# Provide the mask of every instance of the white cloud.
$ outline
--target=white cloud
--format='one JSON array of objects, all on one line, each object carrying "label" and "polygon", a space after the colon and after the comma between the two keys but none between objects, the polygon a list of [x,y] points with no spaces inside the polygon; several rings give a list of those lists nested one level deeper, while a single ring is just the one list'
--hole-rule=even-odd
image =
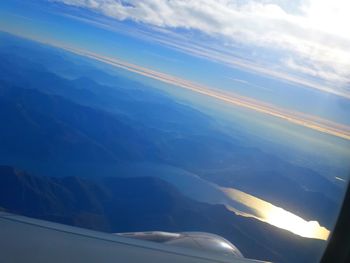
[{"label": "white cloud", "polygon": [[[66,4],[89,9],[118,20],[130,20],[159,28],[196,30],[222,42],[228,48],[232,45],[247,46],[252,49],[261,48],[278,53],[280,63],[289,70],[303,75],[320,78],[339,87],[350,84],[350,31],[348,27],[350,23],[350,0],[314,0],[298,1],[276,0],[249,0],[245,1],[233,0],[96,0],[52,0]],[[260,59],[258,54],[254,59]]]}]

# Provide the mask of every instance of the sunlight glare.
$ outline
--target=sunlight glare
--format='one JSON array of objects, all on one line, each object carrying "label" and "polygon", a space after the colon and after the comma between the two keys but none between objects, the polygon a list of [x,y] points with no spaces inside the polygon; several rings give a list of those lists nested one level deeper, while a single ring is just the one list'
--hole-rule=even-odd
[{"label": "sunlight glare", "polygon": [[254,211],[254,214],[248,214],[242,211],[241,215],[255,218],[277,227],[291,232],[297,235],[307,238],[312,238],[324,240],[328,239],[330,233],[329,230],[322,226],[316,221],[307,221],[300,217],[292,213],[256,197],[238,190],[231,188],[225,188],[221,187],[220,189],[229,197],[233,200],[240,203],[244,205],[252,211]]}]

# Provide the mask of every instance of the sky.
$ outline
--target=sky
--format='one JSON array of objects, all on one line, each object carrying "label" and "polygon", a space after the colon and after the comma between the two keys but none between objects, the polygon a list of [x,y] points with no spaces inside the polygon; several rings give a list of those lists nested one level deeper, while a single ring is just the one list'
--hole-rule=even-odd
[{"label": "sky", "polygon": [[[282,77],[307,84],[309,79],[321,80],[333,85],[331,87],[309,83],[310,86],[349,96],[350,70],[350,31],[347,26],[350,22],[348,14],[350,3],[346,0],[311,0],[301,1],[267,0],[189,0],[149,0],[141,1],[129,0],[125,1],[111,0],[51,0],[46,4],[62,3],[61,13],[101,27],[109,27],[113,30],[118,30],[112,21],[134,22],[147,28],[132,34],[139,34],[173,47],[199,56],[208,57],[226,64],[230,64],[260,71],[264,73]],[[278,66],[284,72],[277,72],[272,68],[266,67]],[[72,10],[68,7],[78,7]]]},{"label": "sky", "polygon": [[295,111],[317,115],[333,121],[349,124],[350,96],[350,32],[346,25],[350,24],[348,13],[350,2],[346,0],[299,0],[295,1],[277,0],[148,0],[141,1],[129,0],[2,0],[0,4],[0,30],[5,31],[58,46],[72,48],[93,53],[97,55],[121,60],[210,87],[256,99]]}]

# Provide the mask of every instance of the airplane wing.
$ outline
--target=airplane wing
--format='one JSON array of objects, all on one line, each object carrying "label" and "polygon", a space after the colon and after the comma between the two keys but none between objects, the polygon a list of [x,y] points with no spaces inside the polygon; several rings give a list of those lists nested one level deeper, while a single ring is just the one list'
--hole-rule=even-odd
[{"label": "airplane wing", "polygon": [[[117,262],[125,263],[130,262],[134,263],[143,262],[161,263],[184,262],[189,263],[228,262],[235,263],[262,262],[253,260],[245,259],[238,254],[216,253],[205,250],[201,250],[179,246],[174,246],[167,244],[148,241],[145,235],[149,236],[148,231],[143,235],[139,233],[113,234],[104,233],[56,223],[11,214],[4,212],[0,212],[0,262],[20,262],[51,263],[62,262],[73,263],[82,262],[86,263]],[[191,233],[181,233],[182,237],[186,239],[193,236]],[[168,233],[156,232],[157,238],[163,237]],[[144,236],[140,239],[130,238],[130,236]],[[195,233],[194,235],[203,237],[204,233]]]}]

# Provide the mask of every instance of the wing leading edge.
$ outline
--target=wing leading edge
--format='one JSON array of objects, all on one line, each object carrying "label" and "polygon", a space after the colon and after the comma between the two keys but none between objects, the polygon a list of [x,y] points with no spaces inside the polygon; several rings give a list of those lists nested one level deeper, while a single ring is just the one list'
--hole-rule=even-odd
[{"label": "wing leading edge", "polygon": [[179,246],[171,246],[171,245],[130,238],[126,236],[104,233],[35,219],[3,212],[0,212],[0,262],[34,262],[38,263],[43,262],[59,263],[64,262],[82,262],[86,263],[115,262],[148,262],[159,263],[184,262],[188,263],[227,262],[242,263],[259,261],[250,260],[233,255],[213,253]]}]

